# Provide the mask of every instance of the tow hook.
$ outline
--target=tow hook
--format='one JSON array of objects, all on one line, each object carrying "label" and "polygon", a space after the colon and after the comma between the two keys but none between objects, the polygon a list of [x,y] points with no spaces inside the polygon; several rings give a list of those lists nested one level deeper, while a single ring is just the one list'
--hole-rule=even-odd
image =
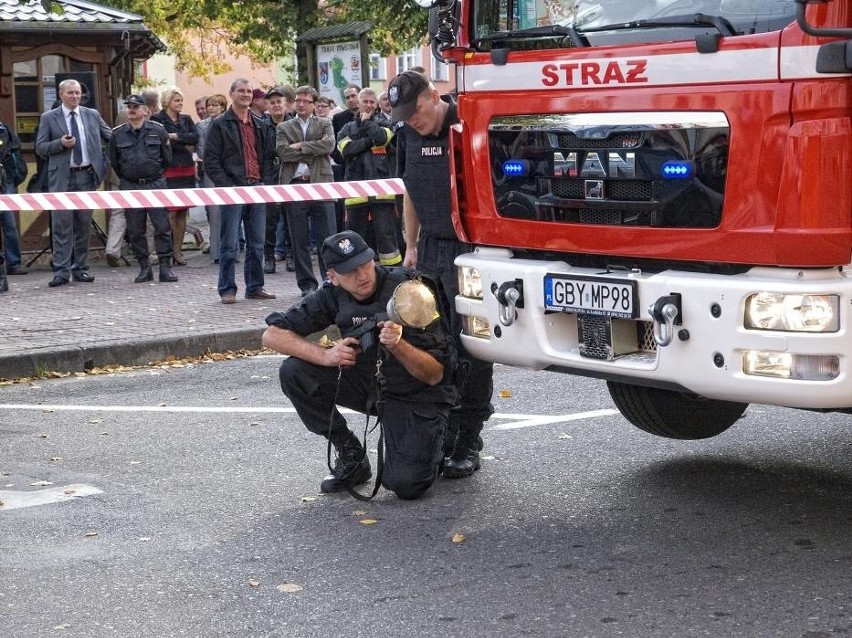
[{"label": "tow hook", "polygon": [[499,304],[499,320],[502,325],[507,327],[512,325],[517,317],[517,308],[523,308],[523,281],[519,279],[502,283],[498,288],[496,284],[492,284],[492,292],[495,296]]},{"label": "tow hook", "polygon": [[679,293],[672,293],[669,295],[660,297],[652,304],[648,307],[648,311],[653,320],[653,335],[656,342],[660,347],[667,347],[671,342],[674,335],[674,330],[673,325],[682,325],[681,296]]}]

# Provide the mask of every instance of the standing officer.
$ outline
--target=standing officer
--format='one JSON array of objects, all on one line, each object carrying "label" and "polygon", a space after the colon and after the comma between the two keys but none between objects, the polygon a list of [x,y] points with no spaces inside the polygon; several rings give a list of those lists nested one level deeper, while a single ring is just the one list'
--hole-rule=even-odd
[{"label": "standing officer", "polygon": [[[168,134],[162,124],[146,119],[147,112],[144,97],[135,94],[128,97],[125,103],[127,107],[127,122],[115,128],[109,146],[111,164],[120,179],[120,190],[153,190],[166,188],[164,172],[171,160],[172,152]],[[130,247],[140,266],[140,271],[133,282],[140,283],[154,280],[150,264],[146,235],[146,216],[150,217],[154,230],[154,237],[159,266],[159,282],[175,282],[179,279],[171,272],[172,250],[171,228],[167,211],[163,208],[127,209],[125,213]]]},{"label": "standing officer", "polygon": [[393,121],[406,123],[396,133],[397,145],[398,176],[402,178],[405,186],[403,205],[406,250],[404,265],[411,268],[415,267],[439,279],[442,285],[442,318],[446,320],[448,331],[456,340],[460,367],[468,372],[460,390],[460,402],[451,419],[448,441],[452,441],[452,430],[457,425],[458,433],[442,475],[451,479],[471,476],[480,466],[480,431],[494,410],[490,402],[493,389],[493,364],[475,358],[465,350],[460,340],[461,320],[455,309],[455,297],[458,293],[458,283],[454,263],[455,256],[472,250],[472,246],[458,240],[452,223],[450,197],[449,131],[451,126],[459,121],[455,102],[448,96],[441,97],[431,81],[420,72],[410,70],[397,75],[391,82],[388,89]]}]

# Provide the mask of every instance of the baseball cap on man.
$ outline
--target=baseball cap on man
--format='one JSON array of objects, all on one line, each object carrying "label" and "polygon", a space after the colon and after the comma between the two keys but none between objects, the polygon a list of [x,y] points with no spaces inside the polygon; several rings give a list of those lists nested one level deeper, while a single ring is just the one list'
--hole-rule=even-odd
[{"label": "baseball cap on man", "polygon": [[265,98],[266,96],[266,92],[259,88],[254,88],[256,89],[253,89],[252,99]]},{"label": "baseball cap on man", "polygon": [[124,102],[126,106],[127,105],[146,106],[146,102],[142,96],[138,94],[133,94],[128,96]]},{"label": "baseball cap on man", "polygon": [[398,74],[390,83],[388,89],[388,100],[392,107],[391,119],[394,123],[408,119],[415,112],[418,98],[429,86],[429,80],[424,74],[409,70]]},{"label": "baseball cap on man", "polygon": [[348,274],[360,266],[374,259],[375,253],[366,243],[362,237],[353,231],[343,231],[327,238],[323,243],[321,254],[327,268],[334,268],[337,273]]},{"label": "baseball cap on man", "polygon": [[272,96],[276,96],[285,97],[282,87],[277,87],[277,86],[270,89],[265,95],[266,98],[271,98]]}]

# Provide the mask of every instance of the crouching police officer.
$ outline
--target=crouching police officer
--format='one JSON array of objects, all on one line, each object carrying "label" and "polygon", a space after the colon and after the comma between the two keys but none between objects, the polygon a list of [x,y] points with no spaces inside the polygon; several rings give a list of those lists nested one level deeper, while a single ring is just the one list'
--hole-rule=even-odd
[{"label": "crouching police officer", "polygon": [[[127,122],[115,128],[109,146],[111,165],[120,179],[120,190],[153,190],[166,188],[164,172],[173,156],[167,132],[162,125],[147,119],[148,111],[143,96],[133,94],[126,99],[127,113]],[[159,264],[159,282],[175,282],[179,279],[171,272],[172,251],[171,230],[167,212],[164,208],[134,209],[127,208],[125,212],[128,240],[132,251],[140,266],[140,271],[133,282],[140,283],[154,280],[150,264],[146,235],[146,216],[150,217],[154,230],[154,238]]]},{"label": "crouching police officer", "polygon": [[[384,429],[384,462],[380,483],[403,499],[417,499],[431,486],[440,471],[444,433],[456,394],[452,381],[454,369],[454,347],[437,320],[421,330],[380,319],[399,284],[415,278],[413,271],[376,265],[374,251],[352,230],[328,237],[322,244],[322,257],[328,269],[328,281],[286,312],[269,314],[262,344],[288,356],[279,368],[282,391],[289,398],[308,430],[329,439],[338,457],[331,474],[321,482],[321,492],[330,493],[364,483],[373,475],[363,446],[350,429],[336,404],[367,414],[378,412]],[[305,337],[336,324],[344,337],[327,349]]]}]

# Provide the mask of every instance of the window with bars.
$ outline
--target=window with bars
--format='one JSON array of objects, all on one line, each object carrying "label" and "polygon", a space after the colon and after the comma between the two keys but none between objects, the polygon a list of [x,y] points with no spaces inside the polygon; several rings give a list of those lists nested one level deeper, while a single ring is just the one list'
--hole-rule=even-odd
[{"label": "window with bars", "polygon": [[397,74],[411,69],[414,67],[422,66],[422,55],[420,49],[412,49],[397,56]]}]

